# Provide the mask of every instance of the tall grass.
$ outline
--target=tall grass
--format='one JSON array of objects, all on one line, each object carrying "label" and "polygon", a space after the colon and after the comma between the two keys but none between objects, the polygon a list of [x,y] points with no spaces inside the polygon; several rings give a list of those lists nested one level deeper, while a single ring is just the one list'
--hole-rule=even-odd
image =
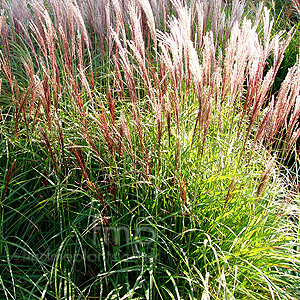
[{"label": "tall grass", "polygon": [[[282,33],[272,34],[273,21],[268,10],[260,6],[252,20],[245,10],[245,2],[234,0],[230,5],[219,1],[108,1],[13,1],[1,2],[1,131],[0,151],[1,201],[0,255],[1,259],[0,288],[1,299],[293,299],[299,298],[298,176],[280,165],[293,151],[300,133],[299,122],[300,60],[290,69],[278,92],[272,96],[272,87],[285,52],[293,36],[293,29],[283,38]],[[265,73],[267,63],[272,57],[272,64]]]}]

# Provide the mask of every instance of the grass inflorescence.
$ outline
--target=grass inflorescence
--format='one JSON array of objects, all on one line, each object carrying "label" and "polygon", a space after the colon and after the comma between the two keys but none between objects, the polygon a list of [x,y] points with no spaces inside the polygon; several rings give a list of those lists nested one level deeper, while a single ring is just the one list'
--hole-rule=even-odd
[{"label": "grass inflorescence", "polygon": [[274,22],[269,10],[261,4],[247,8],[245,1],[190,1],[134,0],[18,1],[1,1],[0,104],[0,176],[2,184],[0,190],[0,299],[298,299],[300,287],[299,273],[298,200],[299,186],[296,161],[292,170],[282,164],[296,154],[296,142],[300,135],[299,120],[300,110],[300,62],[297,58],[276,92],[274,86],[286,50],[297,30],[293,27],[284,33],[273,29]]}]

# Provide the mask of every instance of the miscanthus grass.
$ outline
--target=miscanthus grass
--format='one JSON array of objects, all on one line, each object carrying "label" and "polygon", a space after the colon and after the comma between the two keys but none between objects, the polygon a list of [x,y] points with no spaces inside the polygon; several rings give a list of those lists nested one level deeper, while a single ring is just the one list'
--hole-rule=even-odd
[{"label": "miscanthus grass", "polygon": [[297,154],[295,144],[300,134],[298,119],[300,112],[300,61],[295,62],[276,94],[271,93],[276,74],[295,31],[274,33],[271,13],[261,5],[245,12],[245,1],[164,1],[156,0],[120,1],[116,0],[90,1],[20,1],[1,1],[1,42],[0,63],[1,69],[0,212],[0,299],[300,299],[298,211],[299,188],[297,159],[292,169],[286,169],[282,163]]}]

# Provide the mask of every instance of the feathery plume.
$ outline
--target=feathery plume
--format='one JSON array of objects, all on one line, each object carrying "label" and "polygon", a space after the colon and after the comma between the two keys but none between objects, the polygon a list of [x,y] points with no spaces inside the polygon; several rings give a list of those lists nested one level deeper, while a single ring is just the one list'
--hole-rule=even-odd
[{"label": "feathery plume", "polygon": [[138,0],[140,4],[144,11],[147,18],[147,23],[150,30],[151,36],[154,43],[154,47],[155,49],[157,48],[157,44],[156,31],[154,18],[153,13],[149,0]]},{"label": "feathery plume", "polygon": [[265,170],[261,177],[259,187],[258,185],[257,196],[259,199],[262,195],[269,181],[271,173],[275,165],[275,156],[273,157],[270,156],[268,162],[267,162]]}]

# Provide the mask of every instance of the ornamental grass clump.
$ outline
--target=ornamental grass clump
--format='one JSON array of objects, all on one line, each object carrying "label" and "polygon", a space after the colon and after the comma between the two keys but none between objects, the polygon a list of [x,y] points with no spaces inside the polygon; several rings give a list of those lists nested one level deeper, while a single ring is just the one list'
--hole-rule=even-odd
[{"label": "ornamental grass clump", "polygon": [[0,299],[295,299],[299,298],[298,174],[285,168],[282,163],[296,152],[295,144],[300,134],[299,123],[299,59],[289,71],[278,92],[272,95],[274,80],[295,31],[273,33],[271,13],[260,5],[254,18],[245,9],[245,1],[233,0],[230,5],[219,0],[208,1],[139,1],[55,1],[22,1],[1,1],[1,50],[0,54],[1,106],[0,175],[1,181],[0,226]]}]

